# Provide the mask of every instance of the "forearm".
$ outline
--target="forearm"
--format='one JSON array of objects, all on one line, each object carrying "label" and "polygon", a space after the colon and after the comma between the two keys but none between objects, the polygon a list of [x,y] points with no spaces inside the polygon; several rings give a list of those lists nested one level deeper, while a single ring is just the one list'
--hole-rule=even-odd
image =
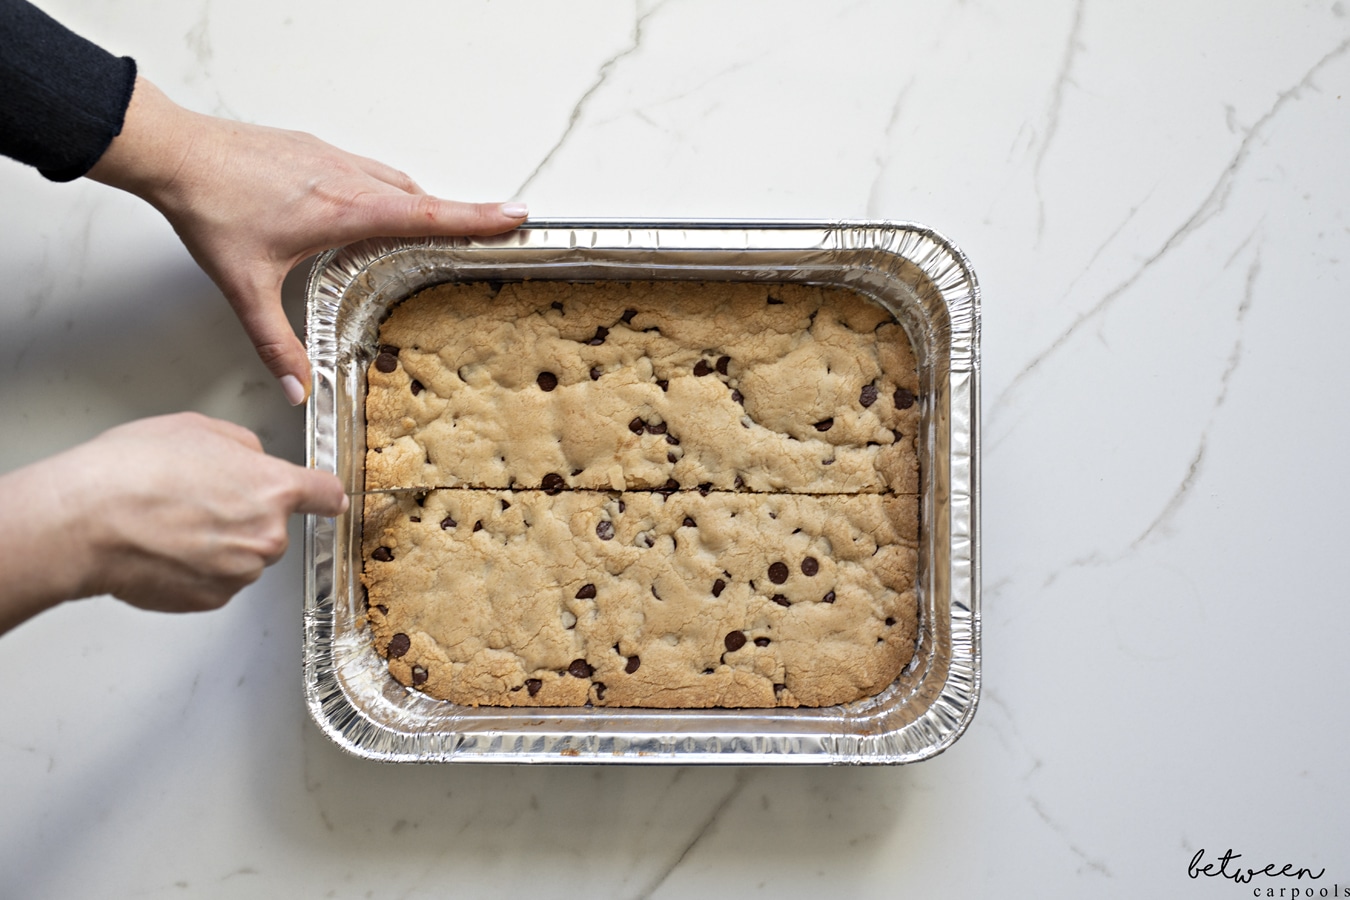
[{"label": "forearm", "polygon": [[32,617],[63,602],[83,595],[82,586],[88,563],[83,543],[73,531],[78,531],[78,511],[69,508],[57,483],[58,457],[31,465],[0,477],[0,635]]}]

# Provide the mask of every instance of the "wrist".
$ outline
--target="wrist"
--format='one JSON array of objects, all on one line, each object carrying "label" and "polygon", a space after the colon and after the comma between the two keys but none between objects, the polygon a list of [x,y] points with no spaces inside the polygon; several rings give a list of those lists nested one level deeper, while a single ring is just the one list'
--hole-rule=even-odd
[{"label": "wrist", "polygon": [[79,524],[79,511],[65,501],[59,486],[60,456],[0,476],[0,583],[0,634],[45,610],[89,594],[86,585],[91,568],[89,563],[90,551]]},{"label": "wrist", "polygon": [[87,174],[89,178],[136,195],[160,209],[183,169],[190,149],[192,131],[187,121],[194,114],[178,106],[149,81],[138,75],[124,120],[122,131],[115,137],[103,155]]}]

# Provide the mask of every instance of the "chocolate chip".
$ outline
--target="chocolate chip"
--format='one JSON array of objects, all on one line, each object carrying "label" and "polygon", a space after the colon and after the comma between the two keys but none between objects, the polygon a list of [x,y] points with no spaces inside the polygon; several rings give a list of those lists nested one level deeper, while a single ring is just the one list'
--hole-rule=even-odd
[{"label": "chocolate chip", "polygon": [[597,587],[593,584],[589,583],[582,586],[577,592],[575,596],[578,599],[594,599],[597,595]]},{"label": "chocolate chip", "polygon": [[421,523],[422,521],[420,516],[409,517],[409,521],[412,523]]},{"label": "chocolate chip", "polygon": [[680,490],[680,483],[675,479],[670,477],[660,490],[663,492],[674,492]]},{"label": "chocolate chip", "polygon": [[415,665],[411,667],[411,680],[414,685],[419,685],[423,684],[428,680],[429,674],[425,668],[419,665]]},{"label": "chocolate chip", "polygon": [[590,369],[590,377],[592,381],[598,380],[601,376],[601,370],[595,366]]},{"label": "chocolate chip", "polygon": [[885,620],[885,626],[893,626],[896,622],[895,618],[891,617],[887,617]]},{"label": "chocolate chip", "polygon": [[542,480],[542,487],[545,493],[551,496],[562,492],[565,487],[565,481],[563,477],[556,473],[547,473]]},{"label": "chocolate chip", "polygon": [[700,359],[696,364],[693,370],[693,375],[701,377],[712,373],[713,369],[709,365],[706,360]]},{"label": "chocolate chip", "polygon": [[444,530],[452,529],[457,527],[457,523],[451,516],[447,515],[440,523],[440,527]]},{"label": "chocolate chip", "polygon": [[726,586],[726,582],[719,578],[714,581],[712,588],[712,593],[714,597],[719,597],[725,588]]},{"label": "chocolate chip", "polygon": [[393,561],[394,557],[392,550],[388,547],[382,546],[375,549],[371,555],[374,560],[385,562]]},{"label": "chocolate chip", "polygon": [[744,487],[745,483],[743,478],[738,474],[734,480],[734,486],[736,489],[740,489]]},{"label": "chocolate chip", "polygon": [[601,520],[596,527],[596,534],[599,539],[605,541],[611,540],[615,535],[615,530],[613,524],[608,520]]},{"label": "chocolate chip", "polygon": [[481,520],[475,522],[475,524],[472,530],[475,532],[482,530],[483,526]]},{"label": "chocolate chip", "polygon": [[577,678],[588,678],[593,674],[594,670],[584,659],[576,659],[568,667],[568,673]]},{"label": "chocolate chip", "polygon": [[415,396],[419,394],[424,390],[424,385],[419,381],[414,378],[411,382],[410,387],[411,393]]},{"label": "chocolate chip", "polygon": [[785,583],[789,575],[789,570],[785,563],[779,561],[769,565],[768,573],[770,580],[775,584],[781,584]]},{"label": "chocolate chip", "polygon": [[595,684],[596,696],[596,700],[603,700],[606,689],[606,685],[600,681]]},{"label": "chocolate chip", "polygon": [[656,382],[663,392],[668,391],[668,380],[662,379]]},{"label": "chocolate chip", "polygon": [[668,453],[667,456],[668,463],[674,464],[678,461],[676,456],[672,453]]},{"label": "chocolate chip", "polygon": [[835,592],[831,590],[822,598],[822,602],[832,604],[835,602],[836,596]]},{"label": "chocolate chip", "polygon": [[668,433],[665,439],[668,444],[674,446],[679,446],[680,442],[679,438],[673,435]]},{"label": "chocolate chip", "polygon": [[828,418],[814,423],[814,428],[819,432],[824,432],[830,430],[834,423],[833,418]]},{"label": "chocolate chip", "polygon": [[603,326],[598,326],[595,335],[587,343],[592,346],[597,346],[603,344],[609,333],[609,329]]},{"label": "chocolate chip", "polygon": [[537,378],[537,383],[541,390],[548,392],[554,391],[558,384],[558,378],[553,372],[541,372]]},{"label": "chocolate chip", "polygon": [[511,506],[510,502],[509,502],[504,499],[500,500],[502,512],[508,510]]},{"label": "chocolate chip", "polygon": [[745,645],[747,640],[745,634],[739,630],[735,630],[730,632],[725,636],[724,643],[728,651],[733,652],[738,650]]},{"label": "chocolate chip", "polygon": [[711,491],[712,486],[711,483],[702,483],[698,485],[698,490],[701,495],[706,497]]},{"label": "chocolate chip", "polygon": [[895,392],[893,399],[894,405],[897,410],[907,409],[914,404],[916,397],[913,393],[902,387],[898,387]]},{"label": "chocolate chip", "polygon": [[388,607],[384,604],[377,604],[375,609],[378,609],[382,615],[388,615]]},{"label": "chocolate chip", "polygon": [[646,430],[649,434],[656,435],[661,435],[667,433],[667,425],[663,422],[652,424],[646,424]]},{"label": "chocolate chip", "polygon": [[734,402],[739,403],[743,403],[744,398],[741,392],[738,390],[733,389],[731,394],[731,398]]},{"label": "chocolate chip", "polygon": [[387,657],[396,659],[402,657],[409,651],[411,644],[409,636],[404,633],[396,633],[391,638],[386,648]]},{"label": "chocolate chip", "polygon": [[628,426],[629,430],[635,434],[640,435],[643,433],[646,427],[646,423],[639,417],[636,417],[631,420]]},{"label": "chocolate chip", "polygon": [[683,521],[683,527],[696,527],[696,521],[691,517],[686,516]]},{"label": "chocolate chip", "polygon": [[564,307],[561,301],[554,301],[550,304],[553,309],[560,311],[564,311]]},{"label": "chocolate chip", "polygon": [[632,674],[636,672],[640,666],[640,657],[635,655],[636,656],[628,657],[625,669],[626,674]]},{"label": "chocolate chip", "polygon": [[625,324],[629,324],[637,313],[637,310],[633,309],[626,309],[620,318]]},{"label": "chocolate chip", "polygon": [[375,359],[375,368],[379,371],[386,374],[394,372],[397,367],[397,359],[396,355],[382,351]]},{"label": "chocolate chip", "polygon": [[878,397],[878,390],[874,384],[869,384],[862,387],[859,400],[860,404],[865,408],[867,408],[874,404]]},{"label": "chocolate chip", "polygon": [[532,678],[525,681],[525,686],[530,697],[536,696],[542,687],[542,679]]},{"label": "chocolate chip", "polygon": [[715,365],[716,370],[719,374],[726,375],[728,374],[728,366],[731,360],[729,356],[724,355],[718,359]]},{"label": "chocolate chip", "polygon": [[789,600],[783,595],[779,594],[775,594],[770,599],[777,604],[784,607],[788,607],[791,605]]},{"label": "chocolate chip", "polygon": [[626,508],[626,504],[624,500],[620,499],[617,504],[619,513],[625,512]]},{"label": "chocolate chip", "polygon": [[650,589],[653,596],[656,600],[661,601],[662,599],[657,591],[656,587],[653,585]]},{"label": "chocolate chip", "polygon": [[803,574],[809,577],[815,576],[819,570],[819,563],[814,557],[806,557],[801,564],[801,570]]}]

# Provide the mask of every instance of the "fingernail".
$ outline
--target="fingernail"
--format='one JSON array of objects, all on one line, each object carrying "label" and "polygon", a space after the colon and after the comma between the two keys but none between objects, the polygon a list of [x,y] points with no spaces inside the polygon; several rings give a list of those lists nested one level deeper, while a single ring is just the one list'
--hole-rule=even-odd
[{"label": "fingernail", "polygon": [[528,208],[526,204],[517,202],[503,203],[499,208],[503,215],[513,218],[526,218],[528,215]]},{"label": "fingernail", "polygon": [[284,376],[279,380],[281,388],[289,403],[293,406],[298,406],[304,403],[306,397],[306,393],[304,388],[300,381],[294,376],[289,374]]}]

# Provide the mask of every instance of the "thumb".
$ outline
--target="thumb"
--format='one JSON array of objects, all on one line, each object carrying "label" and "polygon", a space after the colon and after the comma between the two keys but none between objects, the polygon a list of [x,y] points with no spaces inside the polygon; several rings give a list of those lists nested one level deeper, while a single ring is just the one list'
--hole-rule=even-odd
[{"label": "thumb", "polygon": [[312,514],[333,517],[345,512],[349,505],[349,499],[343,490],[341,481],[333,474],[296,466],[294,474],[296,491],[291,511],[302,514]]},{"label": "thumb", "polygon": [[293,330],[282,307],[279,287],[254,291],[246,296],[231,297],[230,301],[264,365],[279,381],[284,394],[292,406],[299,406],[307,397],[311,387],[310,365],[305,348]]}]

